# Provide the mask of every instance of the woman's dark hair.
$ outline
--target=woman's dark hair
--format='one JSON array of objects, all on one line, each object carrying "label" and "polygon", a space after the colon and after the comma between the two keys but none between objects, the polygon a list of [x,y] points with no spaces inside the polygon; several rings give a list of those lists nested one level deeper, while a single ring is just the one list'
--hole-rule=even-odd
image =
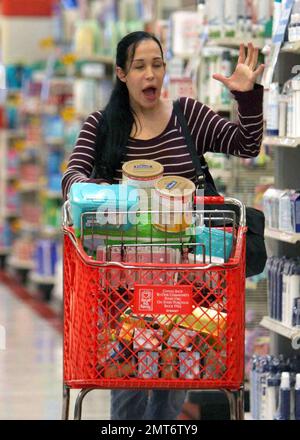
[{"label": "woman's dark hair", "polygon": [[[117,77],[108,103],[102,113],[103,117],[103,121],[99,125],[96,138],[96,151],[95,166],[96,176],[105,178],[112,181],[114,173],[125,155],[125,148],[133,126],[135,123],[133,111],[130,105],[128,90],[126,84]],[[128,65],[128,61],[131,65],[135,52],[136,48],[141,41],[148,40],[153,40],[158,44],[163,58],[163,51],[159,40],[152,34],[142,31],[136,31],[127,35],[118,43],[116,57],[116,65],[126,72]]]}]

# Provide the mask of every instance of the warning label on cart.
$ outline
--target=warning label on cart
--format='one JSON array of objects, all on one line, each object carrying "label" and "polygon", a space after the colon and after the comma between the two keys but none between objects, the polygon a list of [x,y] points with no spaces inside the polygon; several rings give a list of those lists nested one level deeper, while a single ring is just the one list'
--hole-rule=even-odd
[{"label": "warning label on cart", "polygon": [[149,313],[160,314],[190,314],[192,311],[192,287],[187,285],[183,286],[157,285],[135,285],[134,290],[134,300],[133,311],[137,314]]}]

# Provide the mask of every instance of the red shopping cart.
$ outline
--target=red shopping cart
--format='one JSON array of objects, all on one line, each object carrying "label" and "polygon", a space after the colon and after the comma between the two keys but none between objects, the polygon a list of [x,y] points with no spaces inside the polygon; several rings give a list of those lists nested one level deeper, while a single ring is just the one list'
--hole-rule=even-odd
[{"label": "red shopping cart", "polygon": [[[104,235],[95,212],[81,214],[81,230],[77,235],[70,219],[69,203],[65,202],[63,220],[64,248],[64,342],[63,419],[69,419],[70,388],[80,390],[76,400],[74,418],[81,419],[83,397],[91,390],[120,388],[129,389],[222,389],[229,399],[231,419],[243,419],[244,341],[245,244],[245,208],[237,199],[219,198],[204,198],[205,206],[190,212],[193,225],[175,234],[169,234],[166,228],[159,231],[153,220],[154,212],[145,213],[151,220],[146,234],[142,234],[137,225],[131,233],[123,230],[117,237],[107,230]],[[212,202],[216,204],[230,204],[239,207],[239,216],[231,209],[207,209]]]}]

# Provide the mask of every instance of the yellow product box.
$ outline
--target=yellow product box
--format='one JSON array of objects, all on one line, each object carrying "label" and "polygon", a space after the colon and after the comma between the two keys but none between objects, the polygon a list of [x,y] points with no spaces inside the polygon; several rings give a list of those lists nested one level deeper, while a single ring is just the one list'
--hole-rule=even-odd
[{"label": "yellow product box", "polygon": [[123,322],[123,323],[119,333],[119,339],[125,341],[130,344],[133,338],[134,330],[135,326],[130,322],[125,322],[127,321]]},{"label": "yellow product box", "polygon": [[196,307],[190,315],[186,315],[182,317],[178,317],[176,321],[176,325],[183,328],[196,331],[204,335],[210,335],[214,338],[223,338],[226,329],[227,317],[227,313],[221,312],[211,308],[201,307]]}]

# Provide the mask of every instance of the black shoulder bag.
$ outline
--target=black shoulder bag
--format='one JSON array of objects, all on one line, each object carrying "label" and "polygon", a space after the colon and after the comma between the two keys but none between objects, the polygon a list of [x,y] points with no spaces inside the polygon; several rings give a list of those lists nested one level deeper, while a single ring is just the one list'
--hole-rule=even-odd
[{"label": "black shoulder bag", "polygon": [[[246,207],[246,223],[247,227],[246,242],[246,277],[250,277],[261,273],[264,269],[267,258],[264,236],[265,218],[263,212],[251,207]],[[179,122],[190,154],[196,171],[197,184],[198,188],[204,189],[204,196],[219,196],[213,178],[210,173],[206,162],[203,156],[199,158],[185,118],[181,109],[179,101],[178,100],[174,102],[174,110]],[[226,205],[226,208],[236,210],[235,205]]]}]

